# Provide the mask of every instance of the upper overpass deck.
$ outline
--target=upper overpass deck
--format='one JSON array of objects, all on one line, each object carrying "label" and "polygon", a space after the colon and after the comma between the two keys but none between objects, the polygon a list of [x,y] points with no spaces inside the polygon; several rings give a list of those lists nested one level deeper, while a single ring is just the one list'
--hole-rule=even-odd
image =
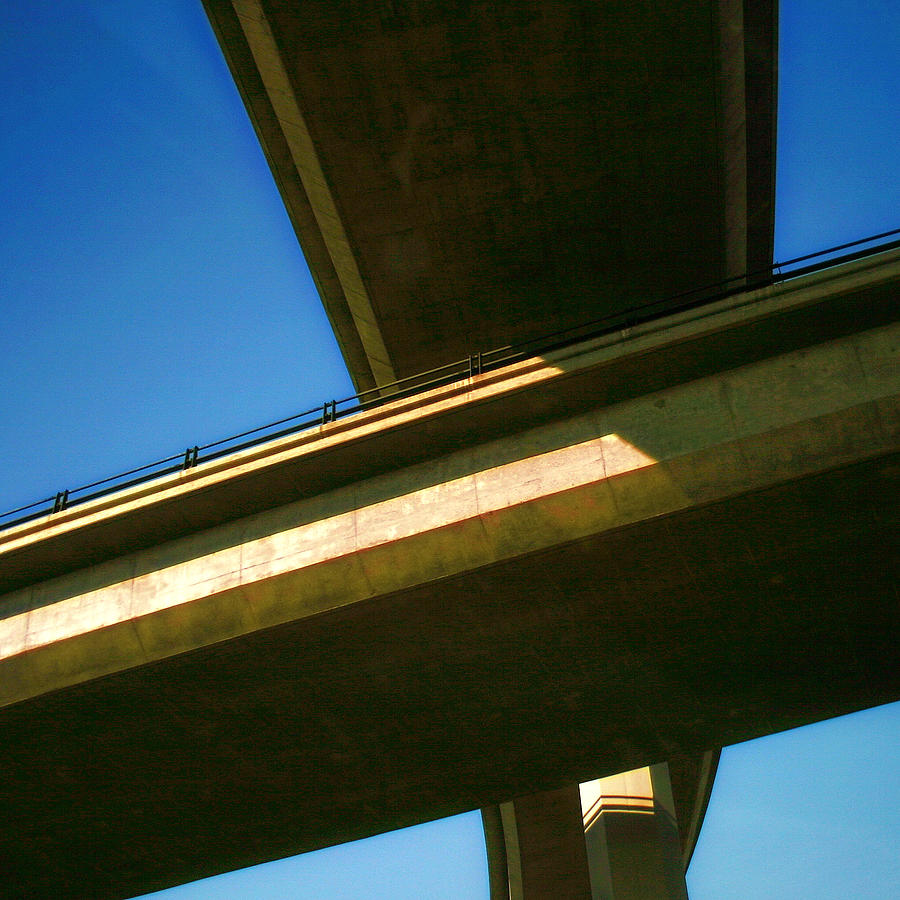
[{"label": "upper overpass deck", "polygon": [[472,352],[473,348],[513,343],[696,286],[768,266],[772,258],[777,10],[772,0],[592,4],[575,0],[438,3],[349,3],[336,0],[205,0],[205,5],[268,158],[357,388],[386,383]]}]

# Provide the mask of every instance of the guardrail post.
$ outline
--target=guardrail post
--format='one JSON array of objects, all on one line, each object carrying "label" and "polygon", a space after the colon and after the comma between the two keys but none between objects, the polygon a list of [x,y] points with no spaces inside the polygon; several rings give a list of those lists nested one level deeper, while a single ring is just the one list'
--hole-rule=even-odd
[{"label": "guardrail post", "polygon": [[67,488],[66,490],[57,493],[55,498],[53,512],[55,513],[67,509],[69,492]]},{"label": "guardrail post", "polygon": [[185,452],[182,468],[186,470],[197,465],[199,452],[199,447],[195,445],[193,448],[187,448]]},{"label": "guardrail post", "polygon": [[329,422],[336,420],[336,401],[332,400],[324,402],[323,405],[322,424],[326,424]]}]

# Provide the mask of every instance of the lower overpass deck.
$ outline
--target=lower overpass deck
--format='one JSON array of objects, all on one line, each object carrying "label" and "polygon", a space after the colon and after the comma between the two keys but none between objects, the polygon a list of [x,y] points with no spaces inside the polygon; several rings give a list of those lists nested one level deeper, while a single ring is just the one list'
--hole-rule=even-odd
[{"label": "lower overpass deck", "polygon": [[10,816],[0,831],[0,855],[11,862],[3,889],[20,884],[23,896],[119,897],[739,741],[900,697],[900,680],[892,656],[900,631],[890,554],[898,462],[896,295],[900,256],[895,253],[820,273],[471,378],[17,527],[0,536],[0,559],[9,592],[0,599],[0,797]]}]

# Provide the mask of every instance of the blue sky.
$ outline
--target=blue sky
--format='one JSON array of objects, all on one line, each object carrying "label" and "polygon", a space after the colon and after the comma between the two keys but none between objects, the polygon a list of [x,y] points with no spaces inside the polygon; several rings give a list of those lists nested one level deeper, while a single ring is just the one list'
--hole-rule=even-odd
[{"label": "blue sky", "polygon": [[[353,392],[261,151],[198,1],[20,0],[0,6],[3,129],[0,138],[0,383],[0,511]],[[689,879],[692,900],[794,897],[881,899],[900,891],[896,847],[900,826],[900,704],[726,749]],[[776,257],[781,259],[900,226],[900,120],[896,98],[900,75],[900,3],[800,1],[782,4]],[[486,897],[479,821],[475,813],[163,893],[171,900],[258,897]]]},{"label": "blue sky", "polygon": [[0,398],[0,510],[176,452],[179,447],[211,441],[353,391],[261,151],[198,0],[147,3],[61,0],[0,4],[4,127],[0,138],[1,296],[0,382],[16,386]]}]

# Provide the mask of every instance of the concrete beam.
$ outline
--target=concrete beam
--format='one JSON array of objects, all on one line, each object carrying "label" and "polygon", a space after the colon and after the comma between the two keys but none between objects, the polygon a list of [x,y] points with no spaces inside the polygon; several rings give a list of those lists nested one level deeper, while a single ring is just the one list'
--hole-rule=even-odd
[{"label": "concrete beam", "polygon": [[272,79],[264,80],[241,20],[230,0],[211,0],[204,4],[210,21],[269,165],[321,299],[357,390],[368,390],[376,385],[371,366],[360,336],[362,330],[358,327],[346,298],[343,285],[299,171],[300,147],[289,143],[270,94]]},{"label": "concrete beam", "polygon": [[[897,259],[851,267],[525,363],[252,451],[6,532],[0,555],[10,573],[58,546],[77,547],[81,531],[102,540],[108,525],[127,546],[172,513],[205,515],[205,529],[156,547],[143,547],[42,580],[40,568],[2,599],[0,803],[12,813],[0,834],[0,855],[12,863],[6,880],[32,896],[124,897],[235,867],[607,775],[900,697],[892,651],[900,634],[889,546],[897,465],[897,326],[883,323],[896,307]],[[236,518],[231,484],[283,485],[288,475],[310,494]],[[376,469],[353,468],[343,484],[316,482],[342,460],[362,458]],[[413,433],[429,435],[408,452],[441,451],[435,459],[402,457]],[[378,447],[401,448],[388,461]]]},{"label": "concrete beam", "polygon": [[893,251],[768,288],[751,291],[721,302],[540,356],[290,436],[0,532],[0,592],[4,593],[294,501],[313,497],[468,447],[585,411],[632,399],[716,373],[894,322],[897,280],[900,276],[900,252]]},{"label": "concrete beam", "polygon": [[82,681],[256,631],[413,588],[651,519],[890,453],[896,446],[884,418],[896,412],[897,396],[887,378],[900,327],[890,326],[740,368],[495,441],[207,531],[22,590],[4,599],[5,608],[23,610],[0,621],[1,704],[15,702]]},{"label": "concrete beam", "polygon": [[692,5],[659,2],[651,7],[591,8],[567,0],[518,4],[514,13],[483,2],[460,8],[362,5],[320,0],[298,7],[280,0],[205,0],[205,5],[255,124],[357,385],[381,384],[466,355],[626,310],[639,302],[706,285],[771,261],[773,196],[776,17],[774,4],[721,0]]}]

